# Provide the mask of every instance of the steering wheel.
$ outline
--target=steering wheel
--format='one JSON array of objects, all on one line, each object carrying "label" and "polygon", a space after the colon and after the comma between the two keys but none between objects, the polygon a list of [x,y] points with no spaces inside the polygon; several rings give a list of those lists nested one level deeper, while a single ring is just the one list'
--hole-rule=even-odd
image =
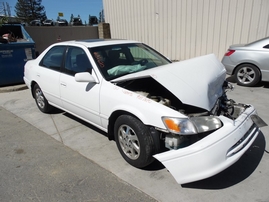
[{"label": "steering wheel", "polygon": [[148,62],[148,60],[146,59],[140,59],[142,60],[132,62],[131,66],[132,65],[136,65],[140,64],[142,66],[146,65]]},{"label": "steering wheel", "polygon": [[148,60],[146,59],[141,59],[139,62],[140,65],[143,66],[147,64],[148,62]]}]

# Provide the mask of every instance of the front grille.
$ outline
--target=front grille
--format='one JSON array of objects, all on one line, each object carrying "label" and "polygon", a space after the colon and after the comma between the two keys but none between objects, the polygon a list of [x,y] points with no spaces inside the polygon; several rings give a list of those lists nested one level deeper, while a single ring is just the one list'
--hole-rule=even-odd
[{"label": "front grille", "polygon": [[234,155],[243,149],[252,139],[258,132],[259,134],[260,129],[254,124],[253,124],[243,137],[235,144],[229,149],[226,156],[229,157],[233,156]]}]

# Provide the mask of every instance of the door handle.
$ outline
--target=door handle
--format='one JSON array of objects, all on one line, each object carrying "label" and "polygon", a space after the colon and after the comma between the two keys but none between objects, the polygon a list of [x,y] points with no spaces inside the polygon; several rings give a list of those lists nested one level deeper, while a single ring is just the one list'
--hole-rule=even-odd
[{"label": "door handle", "polygon": [[61,82],[60,85],[66,87],[67,86],[66,83]]}]

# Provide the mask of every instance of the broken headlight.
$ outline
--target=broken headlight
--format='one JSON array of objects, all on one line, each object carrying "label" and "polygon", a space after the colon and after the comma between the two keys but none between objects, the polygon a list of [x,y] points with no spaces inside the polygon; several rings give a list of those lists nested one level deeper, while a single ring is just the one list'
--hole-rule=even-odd
[{"label": "broken headlight", "polygon": [[222,127],[222,123],[219,118],[218,118],[214,116],[204,116],[200,117],[182,118],[162,117],[162,120],[168,130],[172,133],[183,135],[191,135],[215,130],[221,127]]}]

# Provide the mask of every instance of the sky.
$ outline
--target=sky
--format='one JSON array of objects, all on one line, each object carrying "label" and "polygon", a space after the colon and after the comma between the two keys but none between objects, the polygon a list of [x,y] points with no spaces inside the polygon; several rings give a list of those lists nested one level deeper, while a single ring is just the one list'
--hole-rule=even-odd
[{"label": "sky", "polygon": [[[84,24],[85,21],[88,22],[89,15],[94,16],[96,16],[99,20],[99,13],[103,8],[102,0],[42,0],[42,4],[45,8],[46,14],[48,19],[51,19],[56,20],[59,12],[63,13],[65,15],[62,18],[66,19],[68,22],[70,19],[72,13],[75,18],[79,14]],[[0,0],[1,5],[4,2],[9,4],[12,16],[16,15],[15,11],[15,6],[17,2],[17,0]]]}]

